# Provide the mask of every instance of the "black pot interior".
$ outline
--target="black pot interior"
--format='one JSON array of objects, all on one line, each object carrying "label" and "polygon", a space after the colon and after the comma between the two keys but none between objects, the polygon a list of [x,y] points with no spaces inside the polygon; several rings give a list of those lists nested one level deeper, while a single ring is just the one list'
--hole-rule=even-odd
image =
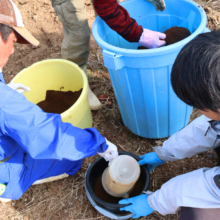
[{"label": "black pot interior", "polygon": [[[108,210],[116,214],[124,214],[128,212],[121,212],[118,208],[123,207],[126,205],[119,205],[118,202],[124,198],[120,198],[114,197],[105,192],[105,191],[102,186],[101,181],[101,177],[104,170],[108,167],[108,163],[102,158],[99,158],[93,162],[89,168],[86,175],[86,185],[91,197],[101,206],[107,210]],[[147,190],[149,183],[149,173],[148,169],[146,165],[142,166],[141,167],[141,173],[139,179],[136,183],[129,197],[133,197],[141,194],[142,192]],[[131,156],[137,160],[137,161],[141,159],[140,158],[132,153],[122,151],[118,153],[120,154],[118,155],[127,155]]]}]

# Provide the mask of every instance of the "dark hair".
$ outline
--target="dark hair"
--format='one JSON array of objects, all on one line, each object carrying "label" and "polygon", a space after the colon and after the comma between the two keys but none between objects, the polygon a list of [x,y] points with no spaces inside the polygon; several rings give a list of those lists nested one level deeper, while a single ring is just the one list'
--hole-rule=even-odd
[{"label": "dark hair", "polygon": [[13,28],[10,27],[4,24],[0,24],[0,33],[2,38],[4,42],[7,42],[9,35],[14,31]]},{"label": "dark hair", "polygon": [[201,110],[207,109],[211,110],[215,112],[220,108],[220,31],[212,31],[212,32],[201,34],[194,39],[186,45],[183,48],[178,55],[173,66],[171,74],[171,81],[173,89],[176,94],[181,100],[189,105],[197,108]]}]

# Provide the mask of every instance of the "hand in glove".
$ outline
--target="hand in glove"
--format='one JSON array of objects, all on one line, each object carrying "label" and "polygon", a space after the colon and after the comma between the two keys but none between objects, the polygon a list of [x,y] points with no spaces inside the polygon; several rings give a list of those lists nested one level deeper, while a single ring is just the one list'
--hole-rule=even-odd
[{"label": "hand in glove", "polygon": [[154,168],[166,162],[163,161],[161,160],[160,159],[157,155],[156,152],[150,152],[152,153],[148,153],[142,156],[140,156],[141,160],[139,161],[138,162],[140,166],[146,164],[147,164],[149,172],[152,172]]},{"label": "hand in glove", "polygon": [[148,194],[144,194],[142,195],[141,195],[127,199],[120,200],[119,203],[120,204],[128,204],[128,206],[121,208],[120,207],[120,211],[127,211],[135,214],[133,216],[132,218],[137,218],[142,216],[146,216],[150,214],[155,211],[149,206],[147,199]]},{"label": "hand in glove", "polygon": [[11,83],[7,84],[8,86],[19,93],[24,93],[30,91],[30,88],[20,83]]},{"label": "hand in glove", "polygon": [[102,153],[97,153],[105,159],[105,160],[110,162],[115,158],[118,156],[118,152],[117,148],[114,144],[110,142],[106,139],[106,142],[109,147],[108,147],[106,151]]},{"label": "hand in glove", "polygon": [[160,11],[158,10],[163,11],[164,11],[166,7],[164,0],[146,0],[149,2],[153,4],[157,11]]},{"label": "hand in glove", "polygon": [[143,29],[143,32],[138,43],[142,46],[144,46],[150,49],[157,48],[161,46],[166,44],[165,40],[164,40],[166,37],[166,35],[162,33],[153,31],[147,29]]}]

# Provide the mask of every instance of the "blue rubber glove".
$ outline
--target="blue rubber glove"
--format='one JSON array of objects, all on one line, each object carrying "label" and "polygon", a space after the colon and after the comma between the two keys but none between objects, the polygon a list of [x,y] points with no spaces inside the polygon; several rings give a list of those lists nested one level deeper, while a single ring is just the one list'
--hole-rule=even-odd
[{"label": "blue rubber glove", "polygon": [[160,159],[157,155],[156,152],[150,152],[152,153],[148,153],[139,157],[142,159],[138,162],[140,166],[146,164],[147,164],[149,172],[152,172],[154,168],[166,162],[163,161],[161,160]]},{"label": "blue rubber glove", "polygon": [[150,214],[155,211],[149,206],[147,199],[148,194],[145,194],[141,195],[127,199],[120,200],[119,203],[120,204],[131,204],[125,207],[120,208],[120,211],[127,211],[133,213],[135,213],[134,214],[132,218],[137,218],[142,216],[146,216]]}]

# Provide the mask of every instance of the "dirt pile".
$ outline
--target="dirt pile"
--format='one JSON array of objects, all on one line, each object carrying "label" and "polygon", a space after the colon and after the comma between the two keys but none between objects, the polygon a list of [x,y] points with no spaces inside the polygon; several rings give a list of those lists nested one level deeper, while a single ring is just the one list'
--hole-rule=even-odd
[{"label": "dirt pile", "polygon": [[48,90],[46,93],[46,98],[45,100],[40,102],[37,104],[44,112],[51,113],[55,113],[60,114],[62,113],[68,109],[77,101],[81,94],[82,90],[82,89],[80,90],[75,92],[69,91],[65,92],[61,91]]},{"label": "dirt pile", "polygon": [[166,35],[166,40],[165,38],[166,44],[167,46],[178,42],[186,38],[191,35],[190,31],[188,29],[181,27],[173,27],[169,29],[164,32]]}]

